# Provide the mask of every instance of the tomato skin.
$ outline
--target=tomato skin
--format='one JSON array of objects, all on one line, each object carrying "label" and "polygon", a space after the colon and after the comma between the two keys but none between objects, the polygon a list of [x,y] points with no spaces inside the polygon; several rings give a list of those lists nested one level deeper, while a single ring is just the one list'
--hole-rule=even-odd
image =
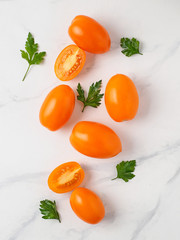
[{"label": "tomato skin", "polygon": [[119,138],[113,130],[106,126],[102,124],[94,122],[86,121],[81,121],[76,124],[73,129],[70,137],[70,141],[72,145],[75,149],[81,153],[90,157],[99,158],[109,158],[114,156],[118,154],[122,149],[121,142]]},{"label": "tomato skin", "polygon": [[134,118],[138,110],[139,103],[139,99],[136,87],[130,78],[122,74],[117,74],[110,79],[106,87],[105,92],[105,102],[106,108],[110,116],[113,120],[117,122],[121,122],[126,120],[130,120]]},{"label": "tomato skin", "polygon": [[84,171],[81,167],[77,162],[67,162],[63,164],[62,164],[53,170],[49,176],[48,181],[48,185],[51,190],[57,193],[65,193],[71,191],[77,187],[81,184],[84,178]]},{"label": "tomato skin", "polygon": [[84,188],[76,188],[72,193],[70,199],[70,204],[73,210],[78,217],[84,221],[91,224],[96,224],[101,221],[104,217],[105,215],[105,211],[104,206],[101,200],[95,193],[88,189]]},{"label": "tomato skin", "polygon": [[39,117],[41,124],[45,127],[52,131],[55,131],[62,127],[69,119],[70,118],[74,108],[75,102],[75,96],[73,90],[67,85],[61,85],[56,87],[48,94],[43,103],[40,110]]},{"label": "tomato skin", "polygon": [[88,52],[97,54],[104,53],[108,51],[109,51],[111,45],[111,41],[108,33],[105,28],[96,21],[93,19],[87,16],[81,15],[77,15],[73,20],[69,28],[68,32],[72,40],[82,49]]},{"label": "tomato skin", "polygon": [[62,81],[67,81],[71,80],[77,76],[81,71],[85,63],[86,57],[86,55],[84,51],[77,46],[75,45],[70,45],[66,47],[65,47],[58,56],[55,62],[54,69],[56,76]]}]

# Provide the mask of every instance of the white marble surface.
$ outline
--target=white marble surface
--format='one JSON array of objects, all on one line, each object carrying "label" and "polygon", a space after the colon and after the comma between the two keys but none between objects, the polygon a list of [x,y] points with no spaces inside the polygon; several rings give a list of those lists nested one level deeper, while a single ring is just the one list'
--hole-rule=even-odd
[{"label": "white marble surface", "polygon": [[[34,1],[18,0],[0,0],[0,59],[1,63],[0,78],[0,240],[95,240],[99,239],[108,240],[114,239],[133,240],[180,240],[180,189],[180,78],[180,33],[179,29],[180,19],[180,0],[153,0],[149,1],[139,0],[93,0],[89,1],[79,0],[38,0]],[[65,127],[56,132],[51,132],[42,127],[39,122],[38,115],[41,104],[47,94],[53,87],[62,83],[56,77],[53,70],[54,62],[59,52],[67,45],[72,43],[67,32],[68,27],[72,19],[79,14],[89,15],[102,23],[108,30],[112,40],[112,48],[108,53],[101,55],[93,55],[87,54],[87,62],[81,74],[75,79],[67,83],[75,89],[79,81],[86,88],[93,82],[103,79],[103,91],[107,82],[111,76],[117,73],[126,74],[132,78],[136,85],[140,96],[140,107],[137,117],[132,121],[121,123],[114,122],[107,114],[104,103],[97,109],[88,108],[81,114],[81,104],[77,102],[72,117]],[[70,193],[59,195],[52,192],[48,189],[47,180],[49,173],[57,166],[64,162],[73,160],[79,162],[85,170],[86,176],[82,186],[92,189],[102,198],[106,209],[106,215],[103,221],[97,225],[90,225],[83,222],[72,212],[69,202]],[[115,130],[122,140],[123,152],[111,159],[100,160],[86,157],[75,151],[71,146],[68,139],[73,125],[80,120],[91,120],[103,123]],[[24,44],[29,30],[34,35],[36,40],[40,45],[40,50],[47,50],[47,56],[43,65],[33,67],[24,83],[21,80],[28,64],[21,58],[19,50],[24,48]],[[110,181],[116,174],[115,166],[122,160],[130,160],[137,159],[136,177],[128,183],[121,181]],[[43,220],[38,209],[40,200],[45,198],[56,200],[62,220],[61,224],[54,220]],[[141,41],[143,56],[135,56],[128,58],[121,54],[119,43],[121,37],[135,37]]]}]

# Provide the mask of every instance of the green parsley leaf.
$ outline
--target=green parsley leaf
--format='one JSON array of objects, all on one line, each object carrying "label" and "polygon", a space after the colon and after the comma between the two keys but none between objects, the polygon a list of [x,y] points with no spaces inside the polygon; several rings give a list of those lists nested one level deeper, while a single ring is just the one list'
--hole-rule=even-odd
[{"label": "green parsley leaf", "polygon": [[60,221],[58,222],[61,222],[58,211],[57,211],[56,207],[56,203],[55,201],[53,202],[49,200],[45,199],[47,200],[40,201],[40,208],[39,208],[41,212],[42,216],[43,214],[42,218],[45,219],[56,219]]},{"label": "green parsley leaf", "polygon": [[21,54],[22,58],[26,59],[29,63],[29,58],[28,53],[23,50],[19,50],[21,51]]},{"label": "green parsley leaf", "polygon": [[89,90],[87,98],[85,98],[84,93],[84,91],[81,86],[79,82],[77,88],[77,90],[78,94],[77,99],[82,102],[84,106],[83,107],[82,112],[83,112],[86,106],[90,106],[96,108],[101,104],[101,100],[104,95],[105,94],[100,94],[101,90],[102,80],[101,80],[95,83],[93,83],[89,88]]},{"label": "green parsley leaf", "polygon": [[128,57],[133,56],[131,55],[138,54],[142,55],[144,54],[140,53],[139,48],[139,41],[137,39],[133,38],[132,39],[126,38],[121,38],[120,45],[120,46],[125,49],[121,51],[122,53]]},{"label": "green parsley leaf", "polygon": [[42,52],[38,53],[38,44],[36,43],[34,43],[34,39],[31,33],[29,32],[26,43],[25,42],[25,47],[26,51],[22,50],[20,50],[21,52],[22,59],[23,57],[29,64],[28,68],[24,76],[22,81],[24,81],[29,70],[31,65],[39,64],[43,61],[46,54],[46,52]]},{"label": "green parsley leaf", "polygon": [[41,63],[43,59],[46,54],[46,52],[42,52],[38,53],[35,53],[33,58],[31,62],[31,64],[40,64]]},{"label": "green parsley leaf", "polygon": [[116,165],[117,173],[117,177],[111,180],[114,180],[118,178],[120,178],[124,180],[126,182],[127,182],[131,179],[135,177],[135,175],[131,173],[134,172],[136,164],[136,160],[132,160],[130,161],[123,161],[120,163]]}]

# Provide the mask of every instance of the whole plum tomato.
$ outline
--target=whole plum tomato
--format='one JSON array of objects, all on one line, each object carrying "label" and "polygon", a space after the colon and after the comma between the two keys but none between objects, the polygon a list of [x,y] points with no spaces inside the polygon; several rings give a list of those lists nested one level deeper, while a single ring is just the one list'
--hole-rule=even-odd
[{"label": "whole plum tomato", "polygon": [[128,77],[122,74],[117,74],[111,78],[107,84],[105,91],[105,102],[106,108],[110,116],[114,121],[119,122],[130,120],[134,118],[137,112],[139,104],[139,98],[137,90],[132,80]]},{"label": "whole plum tomato", "polygon": [[41,124],[45,127],[52,131],[55,131],[62,127],[69,119],[70,118],[74,108],[75,102],[75,96],[73,90],[67,85],[61,85],[56,87],[48,94],[43,103],[40,110],[39,117]]},{"label": "whole plum tomato", "polygon": [[77,123],[73,129],[70,137],[70,141],[72,145],[75,149],[81,153],[90,157],[99,158],[109,158],[114,156],[121,152],[122,148],[120,139],[114,131],[108,127],[102,124],[95,122],[86,121],[82,121]]},{"label": "whole plum tomato", "polygon": [[110,48],[111,44],[111,41],[108,33],[105,28],[96,21],[88,16],[80,15],[74,18],[70,26],[68,31],[71,38],[77,46],[86,51],[92,53],[98,54],[107,52]]}]

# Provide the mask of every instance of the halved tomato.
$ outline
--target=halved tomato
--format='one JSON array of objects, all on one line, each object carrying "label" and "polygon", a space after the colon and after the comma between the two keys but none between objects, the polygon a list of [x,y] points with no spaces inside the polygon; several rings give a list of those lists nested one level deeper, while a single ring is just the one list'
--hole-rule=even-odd
[{"label": "halved tomato", "polygon": [[74,189],[79,186],[82,182],[84,178],[84,171],[81,167],[77,162],[68,162],[59,166],[53,170],[49,176],[48,181],[48,185],[51,190],[57,193],[63,193],[68,192]]},{"label": "halved tomato", "polygon": [[62,51],[57,58],[55,63],[54,70],[56,75],[59,79],[63,81],[67,81],[72,79],[76,77],[79,74],[83,67],[85,63],[86,55],[84,51],[77,46],[75,45],[70,45],[65,48]]}]

